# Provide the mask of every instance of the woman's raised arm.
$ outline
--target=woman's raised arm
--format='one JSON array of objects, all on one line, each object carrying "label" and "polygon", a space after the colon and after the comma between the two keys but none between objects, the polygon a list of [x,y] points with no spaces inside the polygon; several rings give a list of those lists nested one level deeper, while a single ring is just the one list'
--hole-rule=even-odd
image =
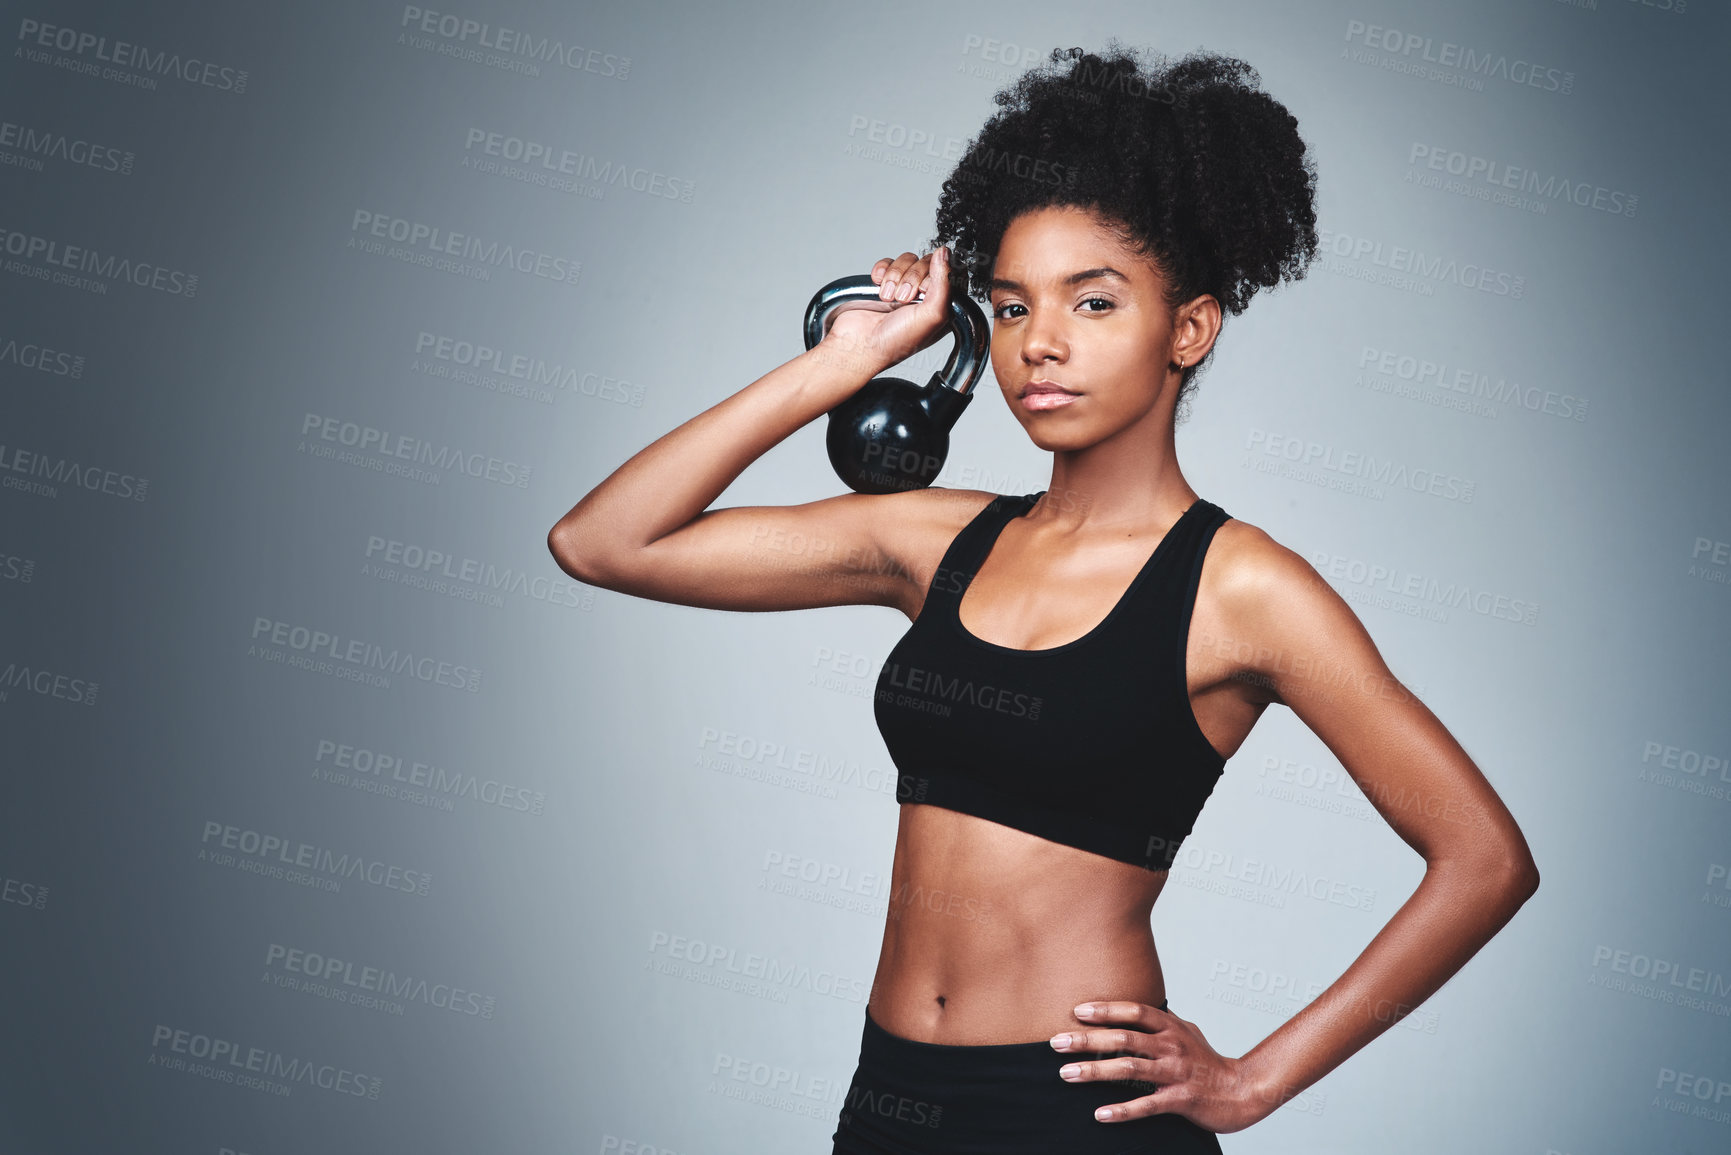
[{"label": "woman's raised arm", "polygon": [[[585,496],[550,529],[547,546],[563,571],[587,583],[655,600],[719,609],[778,610],[845,604],[898,604],[910,576],[888,543],[918,510],[932,507],[931,494],[916,492],[879,495],[848,493],[800,505],[706,508],[752,462],[793,432],[848,398],[874,376],[937,339],[946,325],[947,263],[906,253],[879,261],[871,273],[891,299],[901,285],[904,304],[890,311],[851,310],[836,314],[827,336],[814,347],[662,436],[630,458]],[[923,288],[924,299],[908,300]]]}]

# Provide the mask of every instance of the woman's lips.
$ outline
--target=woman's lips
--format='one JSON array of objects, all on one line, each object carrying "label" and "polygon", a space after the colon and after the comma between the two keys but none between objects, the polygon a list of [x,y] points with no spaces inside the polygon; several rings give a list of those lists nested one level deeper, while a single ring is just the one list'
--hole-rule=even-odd
[{"label": "woman's lips", "polygon": [[1024,399],[1024,404],[1028,409],[1037,411],[1055,409],[1065,406],[1079,399],[1080,394],[1073,394],[1056,391],[1041,391],[1027,394]]},{"label": "woman's lips", "polygon": [[1078,399],[1079,394],[1064,391],[1059,387],[1049,384],[1032,385],[1025,391],[1022,399],[1026,408],[1036,411],[1060,408]]}]

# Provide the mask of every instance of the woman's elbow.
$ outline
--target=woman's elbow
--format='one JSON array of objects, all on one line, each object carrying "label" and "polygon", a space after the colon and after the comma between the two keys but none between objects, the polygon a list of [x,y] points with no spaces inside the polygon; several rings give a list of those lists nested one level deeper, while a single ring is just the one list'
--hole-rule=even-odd
[{"label": "woman's elbow", "polygon": [[1539,888],[1540,880],[1540,873],[1530,854],[1525,857],[1525,865],[1520,876],[1520,893],[1523,902],[1534,895]]},{"label": "woman's elbow", "polygon": [[561,570],[571,577],[589,584],[596,584],[596,566],[586,558],[585,551],[580,548],[579,535],[568,522],[562,520],[552,527],[547,536],[547,545],[549,552]]},{"label": "woman's elbow", "polygon": [[1540,884],[1540,875],[1537,865],[1524,841],[1510,847],[1502,859],[1497,873],[1506,894],[1518,906],[1523,904],[1535,894]]},{"label": "woman's elbow", "polygon": [[1540,879],[1538,868],[1523,839],[1517,838],[1512,841],[1503,841],[1490,845],[1481,845],[1472,851],[1428,859],[1428,867],[1442,870],[1462,884],[1481,894],[1481,901],[1496,901],[1517,909],[1536,893]]}]

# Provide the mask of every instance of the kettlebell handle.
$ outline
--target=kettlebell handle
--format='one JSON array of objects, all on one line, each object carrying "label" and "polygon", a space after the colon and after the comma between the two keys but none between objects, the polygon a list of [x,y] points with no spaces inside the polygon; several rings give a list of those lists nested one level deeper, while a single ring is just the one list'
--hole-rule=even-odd
[{"label": "kettlebell handle", "polygon": [[[970,297],[952,292],[948,300],[947,319],[955,342],[945,366],[932,378],[931,384],[941,385],[964,396],[969,395],[987,364],[990,333],[985,314]],[[804,342],[807,350],[816,346],[827,333],[834,317],[842,311],[861,308],[885,312],[913,302],[884,301],[879,297],[880,286],[867,274],[838,278],[820,288],[808,304],[804,322]]]}]

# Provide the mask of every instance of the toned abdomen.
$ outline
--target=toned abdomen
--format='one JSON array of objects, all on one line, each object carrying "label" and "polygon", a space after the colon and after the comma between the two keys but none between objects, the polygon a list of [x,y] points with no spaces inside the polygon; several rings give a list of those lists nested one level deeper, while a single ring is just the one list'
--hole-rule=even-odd
[{"label": "toned abdomen", "polygon": [[1071,1013],[1075,1004],[1092,999],[1132,1000],[1157,1005],[1164,999],[1164,985],[1148,917],[1167,875],[1052,842],[1008,827],[935,806],[904,803],[900,815],[884,939],[869,1006],[871,1017],[890,1033],[930,1044],[977,1045],[1029,1042],[1083,1026]]}]

